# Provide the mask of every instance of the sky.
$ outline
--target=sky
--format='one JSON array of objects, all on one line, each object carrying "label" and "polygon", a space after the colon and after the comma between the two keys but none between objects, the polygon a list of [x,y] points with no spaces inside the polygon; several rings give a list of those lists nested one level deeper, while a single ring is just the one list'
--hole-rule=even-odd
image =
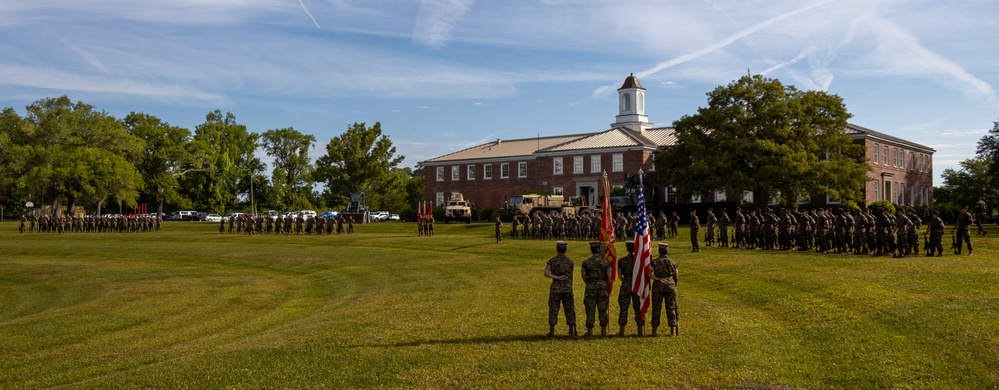
[{"label": "sky", "polygon": [[707,104],[706,93],[753,72],[805,90],[822,90],[842,97],[852,117],[849,122],[934,148],[934,185],[942,185],[940,173],[975,155],[976,143],[999,119],[999,3],[994,0],[931,1],[915,0],[697,0],[627,1],[511,0],[499,1],[449,0],[400,1],[380,0],[35,0],[0,2],[0,107],[12,107],[23,115],[25,106],[40,99],[65,95],[121,118],[131,112],[144,112],[193,131],[213,109],[230,112],[253,133],[289,127],[317,137],[313,158],[325,155],[325,145],[355,122],[380,123],[406,166],[492,140],[596,132],[608,129],[617,113],[617,89],[632,72],[646,89],[646,112],[651,122],[663,127]]}]

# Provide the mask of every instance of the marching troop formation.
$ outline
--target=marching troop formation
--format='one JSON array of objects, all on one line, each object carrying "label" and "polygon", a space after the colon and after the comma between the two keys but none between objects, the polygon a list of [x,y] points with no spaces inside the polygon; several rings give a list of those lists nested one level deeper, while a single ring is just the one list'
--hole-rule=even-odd
[{"label": "marching troop formation", "polygon": [[242,215],[227,219],[222,219],[219,223],[219,233],[256,235],[254,234],[319,235],[349,234],[354,232],[354,222],[352,217],[336,218],[325,216],[306,216],[300,213],[296,215],[280,216],[260,215],[256,216]]},{"label": "marching troop formation", "polygon": [[58,233],[135,233],[159,231],[161,227],[161,218],[143,215],[125,216],[92,216],[74,217],[67,215],[56,217],[45,215],[38,217],[21,215],[19,225],[19,232]]}]

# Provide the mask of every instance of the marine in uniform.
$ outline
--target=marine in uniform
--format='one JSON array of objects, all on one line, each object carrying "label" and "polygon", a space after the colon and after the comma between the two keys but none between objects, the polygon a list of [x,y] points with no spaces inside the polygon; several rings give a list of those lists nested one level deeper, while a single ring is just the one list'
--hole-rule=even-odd
[{"label": "marine in uniform", "polygon": [[690,236],[692,247],[692,252],[699,252],[698,236],[699,234],[700,223],[695,210],[690,210],[690,220],[689,224],[690,230]]},{"label": "marine in uniform", "polygon": [[929,243],[926,256],[933,256],[934,252],[936,252],[936,256],[942,256],[943,250],[942,238],[946,227],[943,221],[940,217],[938,211],[933,211],[927,227],[929,234]]},{"label": "marine in uniform", "polygon": [[967,210],[967,206],[962,206],[960,213],[958,216],[956,226],[952,230],[952,234],[955,229],[957,231],[956,254],[961,254],[962,242],[966,242],[968,249],[968,255],[971,255],[973,250],[972,243],[970,239],[970,226],[974,223],[974,219],[971,214]]},{"label": "marine in uniform", "polygon": [[633,241],[628,241],[626,244],[628,254],[617,261],[618,273],[621,284],[619,291],[618,301],[620,309],[618,322],[620,327],[618,334],[623,336],[628,319],[629,304],[632,307],[634,314],[637,327],[637,335],[644,335],[644,320],[640,315],[640,297],[636,294],[632,292],[632,281],[634,262],[634,254],[635,246]]},{"label": "marine in uniform", "polygon": [[591,336],[595,321],[595,310],[600,322],[602,336],[606,336],[606,332],[609,321],[607,310],[609,305],[608,283],[612,275],[612,270],[609,262],[601,256],[602,252],[602,243],[598,241],[590,242],[591,257],[584,261],[581,266],[581,275],[585,283],[584,304],[586,316],[586,331],[585,336]]},{"label": "marine in uniform", "polygon": [[651,266],[652,271],[649,276],[652,281],[651,301],[652,317],[651,321],[652,329],[652,337],[657,336],[657,329],[660,324],[662,307],[666,306],[667,321],[671,331],[671,335],[679,336],[678,321],[678,310],[676,292],[676,287],[678,280],[677,262],[668,257],[668,243],[658,243],[659,257],[652,261]]},{"label": "marine in uniform", "polygon": [[556,255],[547,261],[543,275],[553,280],[550,286],[548,322],[550,327],[547,337],[553,337],[558,320],[558,313],[561,307],[564,311],[565,321],[569,328],[569,336],[576,336],[576,320],[572,285],[574,262],[566,255],[567,247],[567,242],[559,240],[556,244]]}]

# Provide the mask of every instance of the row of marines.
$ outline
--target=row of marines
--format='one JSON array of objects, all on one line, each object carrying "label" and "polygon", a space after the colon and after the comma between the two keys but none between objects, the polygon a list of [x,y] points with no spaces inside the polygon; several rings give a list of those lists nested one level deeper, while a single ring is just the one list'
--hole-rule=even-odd
[{"label": "row of marines", "polygon": [[[244,233],[249,235],[260,234],[284,234],[329,235],[336,234],[353,233],[353,219],[349,216],[345,218],[336,218],[325,216],[306,216],[299,214],[295,216],[278,216],[260,215],[256,216],[244,215],[219,221],[219,233],[240,234]],[[225,228],[228,222],[228,229]]]},{"label": "row of marines", "polygon": [[42,215],[38,217],[21,215],[19,223],[19,232],[60,233],[134,233],[160,231],[161,227],[161,218],[148,216],[93,216],[89,215],[77,217],[67,215],[57,216]]},{"label": "row of marines", "polygon": [[[923,222],[913,209],[899,210],[893,215],[888,209],[877,210],[869,208],[861,211],[818,209],[807,211],[792,209],[784,209],[777,213],[767,207],[758,213],[754,210],[744,214],[740,208],[736,208],[734,221],[733,240],[729,240],[729,219],[723,210],[719,219],[708,208],[707,227],[704,237],[705,246],[719,245],[752,249],[811,250],[821,253],[825,252],[906,256],[920,253],[919,238]],[[943,249],[942,237],[947,227],[935,210],[929,217],[926,230],[923,234],[923,251],[927,256],[942,255]],[[967,242],[969,255],[972,250],[969,231],[974,219],[965,206],[958,217],[957,225],[951,231],[958,231],[953,244],[956,253],[961,253],[961,242]],[[694,211],[690,213],[691,244],[695,252],[699,250],[699,237],[700,221]],[[716,227],[720,234],[715,238]]]},{"label": "row of marines", "polygon": [[[528,217],[514,217],[511,226],[510,237],[516,239],[520,238],[527,239],[588,240],[599,239],[601,220],[600,213],[588,213],[572,214],[556,212],[537,212]],[[674,211],[672,218],[668,218],[661,211],[658,218],[649,213],[649,224],[654,227],[652,234],[656,240],[662,240],[668,237],[674,237],[678,234],[679,218]],[[616,239],[622,241],[627,237],[633,237],[636,218],[635,212],[628,213],[616,212],[613,220]]]},{"label": "row of marines", "polygon": [[[580,274],[585,284],[584,300],[586,336],[592,336],[595,322],[599,321],[601,335],[606,337],[609,320],[608,311],[610,291],[608,285],[613,273],[610,264],[602,255],[605,248],[601,242],[590,242],[591,256],[581,264]],[[652,261],[647,279],[652,282],[650,306],[651,310],[651,336],[657,336],[664,306],[666,310],[667,321],[671,335],[678,336],[679,332],[676,287],[678,280],[678,267],[676,262],[668,256],[668,243],[658,243],[659,256]],[[564,310],[565,321],[569,328],[568,335],[577,337],[575,303],[572,284],[574,277],[574,262],[566,254],[568,242],[560,241],[556,243],[556,255],[547,261],[543,274],[552,280],[549,293],[548,312],[549,338],[554,336],[560,309]],[[629,254],[618,260],[618,276],[621,283],[618,293],[619,314],[618,319],[619,330],[617,335],[624,335],[629,316],[629,307],[632,309],[639,337],[644,335],[644,319],[640,311],[640,297],[632,291],[632,276],[635,254],[634,241],[625,243]]]}]

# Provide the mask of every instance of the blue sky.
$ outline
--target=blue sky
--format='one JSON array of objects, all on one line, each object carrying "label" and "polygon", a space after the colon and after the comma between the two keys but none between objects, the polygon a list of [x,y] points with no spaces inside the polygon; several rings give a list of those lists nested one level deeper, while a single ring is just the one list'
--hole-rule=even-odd
[{"label": "blue sky", "polygon": [[705,93],[752,71],[804,89],[825,90],[843,97],[856,124],[936,148],[935,175],[974,155],[976,141],[999,119],[999,2],[988,0],[951,2],[908,0],[801,1],[797,0],[611,1],[514,0],[510,1],[430,0],[415,2],[372,0],[35,0],[0,2],[0,105],[24,112],[24,106],[36,100],[65,94],[122,117],[131,111],[146,112],[192,130],[213,109],[231,112],[254,133],[287,126],[318,137],[314,157],[322,156],[326,142],[355,122],[379,123],[405,158],[404,166],[490,140],[605,131],[617,113],[616,90],[630,72],[638,76],[646,90],[649,121],[664,126],[706,104]]}]

